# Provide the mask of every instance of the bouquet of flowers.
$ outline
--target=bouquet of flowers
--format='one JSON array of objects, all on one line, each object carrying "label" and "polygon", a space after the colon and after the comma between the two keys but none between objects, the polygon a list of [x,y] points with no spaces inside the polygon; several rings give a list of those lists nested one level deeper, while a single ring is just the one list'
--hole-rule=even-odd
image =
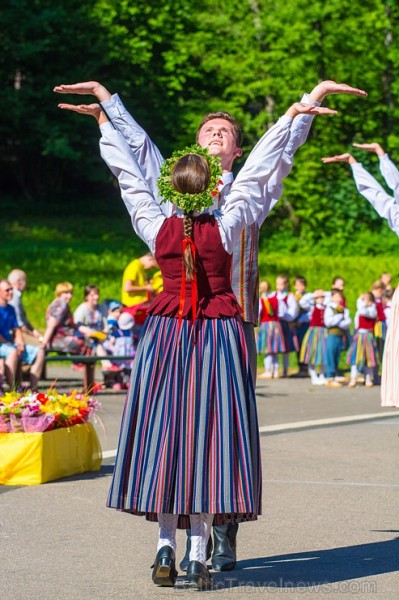
[{"label": "bouquet of flowers", "polygon": [[87,422],[96,410],[101,406],[99,402],[95,400],[87,394],[75,391],[68,393],[60,393],[53,389],[49,389],[44,393],[27,391],[23,392],[11,391],[0,397],[0,433],[29,432],[43,432],[58,428],[71,426]]}]

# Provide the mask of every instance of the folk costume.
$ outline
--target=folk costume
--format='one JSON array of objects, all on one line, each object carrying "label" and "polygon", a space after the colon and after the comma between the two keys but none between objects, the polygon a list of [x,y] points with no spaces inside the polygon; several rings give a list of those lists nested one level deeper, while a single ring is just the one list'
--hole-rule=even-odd
[{"label": "folk costume", "polygon": [[[322,302],[316,302],[316,298],[325,294],[322,290],[317,290],[313,293],[307,293],[300,299],[299,304],[303,309],[310,310],[310,321],[308,330],[304,337],[300,352],[300,362],[307,364],[312,384],[317,385],[324,385],[325,381],[324,377],[327,331],[324,320],[324,313],[327,306]],[[316,367],[319,367],[319,375],[316,371]]]},{"label": "folk costume", "polygon": [[282,327],[281,320],[287,309],[286,303],[278,299],[276,292],[265,297],[261,297],[259,301],[259,319],[260,323],[258,332],[257,347],[258,354],[264,354],[264,364],[265,370],[262,377],[269,379],[278,377],[279,364],[278,361],[278,353],[286,353],[286,346]]},{"label": "folk costume", "polygon": [[[232,291],[230,279],[231,255],[244,227],[254,222],[264,207],[264,191],[289,139],[292,119],[284,116],[265,134],[262,162],[243,167],[222,209],[194,217],[192,240],[184,239],[182,218],[178,215],[167,218],[153,195],[123,136],[108,123],[102,125],[101,154],[118,180],[122,195],[136,232],[147,244],[155,256],[163,274],[164,288],[151,305],[136,353],[129,392],[123,417],[114,473],[107,505],[160,523],[160,536],[167,517],[173,517],[175,526],[186,528],[193,525],[192,515],[211,515],[215,524],[234,523],[256,519],[261,510],[261,482],[259,440],[255,396],[240,308]],[[182,243],[190,243],[196,258],[196,278],[189,284],[182,273]]]},{"label": "folk costume", "polygon": [[349,385],[353,388],[356,384],[358,369],[364,370],[366,374],[366,386],[373,386],[373,370],[378,364],[378,353],[374,333],[374,329],[377,318],[377,309],[375,303],[368,304],[360,297],[357,301],[357,310],[355,316],[355,332],[350,346],[347,353],[346,362],[351,365],[351,377]]},{"label": "folk costume", "polygon": [[351,319],[349,315],[349,310],[341,305],[330,301],[327,305],[324,315],[325,326],[327,327],[326,350],[326,374],[327,384],[333,381],[338,374],[338,369],[340,357],[342,349],[342,340],[348,332],[351,323]]}]

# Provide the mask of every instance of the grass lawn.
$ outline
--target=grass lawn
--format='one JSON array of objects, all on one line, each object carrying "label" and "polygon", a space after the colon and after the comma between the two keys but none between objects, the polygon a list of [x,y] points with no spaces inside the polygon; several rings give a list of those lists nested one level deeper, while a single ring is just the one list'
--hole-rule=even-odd
[{"label": "grass lawn", "polygon": [[[0,277],[6,277],[12,268],[22,268],[28,274],[28,289],[24,296],[24,301],[29,318],[38,329],[43,331],[45,327],[45,311],[54,296],[54,288],[57,283],[67,280],[74,284],[75,292],[71,305],[72,310],[83,300],[83,287],[92,282],[100,287],[101,297],[119,299],[122,274],[127,264],[147,251],[145,244],[133,233],[128,216],[118,208],[114,217],[94,216],[38,219],[30,218],[28,225],[24,220],[2,221],[0,225]],[[291,277],[300,274],[307,278],[309,291],[318,287],[329,289],[332,278],[337,274],[346,280],[346,296],[353,317],[357,295],[369,288],[372,282],[384,271],[391,272],[396,278],[399,271],[399,257],[385,256],[344,256],[303,256],[298,253],[288,255],[260,252],[260,269],[261,279],[267,278],[272,284],[279,273],[286,273]]]}]

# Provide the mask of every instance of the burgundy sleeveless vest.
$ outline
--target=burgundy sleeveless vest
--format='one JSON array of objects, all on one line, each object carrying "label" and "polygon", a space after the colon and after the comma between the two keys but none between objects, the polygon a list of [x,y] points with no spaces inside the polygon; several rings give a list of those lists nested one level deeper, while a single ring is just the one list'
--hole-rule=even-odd
[{"label": "burgundy sleeveless vest", "polygon": [[[231,257],[223,247],[217,223],[213,215],[202,215],[193,219],[193,233],[192,238],[196,247],[196,267],[198,296],[197,309],[197,317],[213,318],[228,317],[236,317],[241,315],[241,310],[231,287]],[[152,315],[178,316],[183,269],[182,244],[184,236],[183,231],[183,219],[174,216],[165,220],[156,238],[155,255],[163,276],[163,290],[150,305],[148,313]],[[191,283],[187,281],[182,316],[186,318],[191,318],[192,303],[191,290]]]}]

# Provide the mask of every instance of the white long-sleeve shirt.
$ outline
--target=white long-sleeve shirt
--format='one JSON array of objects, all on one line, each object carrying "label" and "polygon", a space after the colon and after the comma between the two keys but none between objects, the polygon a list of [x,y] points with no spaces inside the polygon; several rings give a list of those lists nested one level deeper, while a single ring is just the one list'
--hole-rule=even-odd
[{"label": "white long-sleeve shirt", "polygon": [[324,313],[324,320],[326,327],[338,327],[344,330],[348,330],[351,324],[351,320],[348,309],[344,308],[343,312],[337,312],[338,305],[336,303],[330,302],[327,306]]},{"label": "white long-sleeve shirt", "polygon": [[299,313],[299,306],[294,294],[285,292],[278,291],[276,295],[279,302],[286,304],[287,309],[282,317],[283,320],[290,322],[296,320]]},{"label": "white long-sleeve shirt", "polygon": [[387,193],[374,177],[363,167],[361,163],[354,163],[351,166],[357,189],[370,203],[381,217],[387,220],[390,228],[399,236],[399,204],[395,203],[395,198],[391,197]]},{"label": "white long-sleeve shirt", "polygon": [[392,161],[387,153],[386,153],[379,157],[379,161],[380,171],[390,189],[392,189],[396,203],[399,203],[399,171],[396,166]]},{"label": "white long-sleeve shirt", "polygon": [[[154,196],[160,201],[157,185],[161,166],[164,160],[158,149],[148,135],[127,110],[118,94],[114,94],[109,101],[101,102],[102,106],[115,128],[120,131],[128,143],[130,150],[134,154],[146,181]],[[259,214],[256,222],[260,226],[279,200],[283,191],[282,181],[292,169],[294,153],[306,141],[314,116],[310,115],[299,115],[294,119],[290,132],[290,136],[275,172],[264,184],[263,190],[264,202],[263,210]],[[243,176],[247,178],[249,174],[253,174],[264,159],[266,132],[252,150],[240,172],[244,171]],[[224,173],[222,178],[225,191],[222,190],[219,206],[223,204],[228,193],[234,189],[233,177],[232,173]],[[175,208],[167,203],[163,203],[161,207],[166,216],[170,216]],[[302,102],[309,103],[309,94],[304,94]]]},{"label": "white long-sleeve shirt", "polygon": [[[222,210],[213,212],[218,224],[223,246],[228,253],[232,253],[244,227],[254,223],[263,209],[263,200],[264,190],[273,173],[277,167],[290,136],[290,129],[293,119],[283,115],[274,126],[262,137],[263,159],[260,163],[251,163],[238,174],[233,188],[226,198]],[[130,215],[133,227],[137,234],[149,247],[151,252],[155,252],[156,237],[166,217],[148,184],[124,136],[108,122],[101,126],[100,152],[112,172],[118,180],[123,200]]]},{"label": "white long-sleeve shirt", "polygon": [[359,329],[359,316],[363,316],[367,318],[374,319],[377,317],[377,310],[375,302],[369,305],[366,305],[365,301],[360,297],[357,300],[356,308],[355,321],[354,320],[355,329],[359,331],[364,331],[361,329]]}]

